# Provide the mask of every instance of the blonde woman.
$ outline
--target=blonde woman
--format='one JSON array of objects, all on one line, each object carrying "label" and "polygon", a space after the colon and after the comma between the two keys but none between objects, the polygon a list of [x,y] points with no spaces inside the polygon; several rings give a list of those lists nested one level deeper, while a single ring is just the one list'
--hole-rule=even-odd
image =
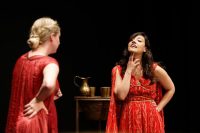
[{"label": "blonde woman", "polygon": [[9,110],[7,120],[6,128],[5,132],[8,133],[58,133],[57,122],[57,115],[54,100],[59,98],[62,94],[60,90],[59,85],[57,78],[59,73],[59,65],[56,59],[48,55],[55,54],[60,43],[60,27],[57,22],[51,18],[47,17],[43,17],[36,20],[32,25],[29,37],[27,41],[30,47],[30,51],[27,52],[18,58],[14,67],[13,74],[12,85],[10,99]]}]

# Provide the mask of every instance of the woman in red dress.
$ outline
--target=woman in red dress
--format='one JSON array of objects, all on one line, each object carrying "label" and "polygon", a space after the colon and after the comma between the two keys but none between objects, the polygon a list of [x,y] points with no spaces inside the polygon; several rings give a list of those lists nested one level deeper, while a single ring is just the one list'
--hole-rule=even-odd
[{"label": "woman in red dress", "polygon": [[[164,120],[163,109],[173,96],[175,91],[175,87],[173,82],[165,70],[159,65],[153,61],[152,53],[151,53],[149,41],[144,32],[138,32],[130,36],[128,47],[124,52],[122,59],[118,63],[112,70],[112,90],[106,128],[106,133],[164,133]],[[162,89],[166,90],[162,97]]]},{"label": "woman in red dress", "polygon": [[15,65],[13,72],[12,87],[8,114],[6,127],[5,132],[8,133],[58,133],[57,122],[57,118],[56,107],[54,103],[54,100],[59,98],[62,94],[60,90],[58,81],[57,79],[59,71],[59,65],[56,59],[47,55],[56,53],[58,47],[60,43],[60,28],[56,20],[47,17],[43,17],[36,20],[33,24],[31,28],[30,35],[28,41],[27,41],[31,49],[31,50],[19,57]]}]

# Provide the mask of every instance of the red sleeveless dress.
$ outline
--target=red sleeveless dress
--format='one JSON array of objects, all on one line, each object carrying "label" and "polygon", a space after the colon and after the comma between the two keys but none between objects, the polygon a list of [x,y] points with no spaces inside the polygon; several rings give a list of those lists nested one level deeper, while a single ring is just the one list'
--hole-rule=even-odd
[{"label": "red sleeveless dress", "polygon": [[[146,79],[142,77],[138,80],[135,80],[134,76],[131,77],[130,89],[128,94],[125,100],[124,101],[120,101],[115,97],[114,93],[116,74],[116,72],[117,68],[121,74],[122,67],[118,65],[113,68],[112,73],[112,89],[109,109],[106,128],[106,133],[164,133],[164,118],[163,111],[158,112],[156,109],[157,104],[158,104],[162,97],[162,92],[160,84],[156,83],[152,84],[150,84],[150,80]],[[123,78],[123,75],[120,76]],[[156,65],[154,65],[155,69]]]},{"label": "red sleeveless dress", "polygon": [[39,55],[28,58],[27,53],[23,55],[17,60],[17,61],[15,65],[13,73],[12,86],[11,94],[10,98],[9,109],[7,118],[7,122],[5,132],[8,133],[58,133],[57,122],[57,116],[56,107],[54,103],[54,96],[56,96],[59,89],[59,84],[57,80],[57,85],[54,93],[43,102],[48,110],[49,114],[47,115],[44,110],[39,111],[34,117],[30,119],[26,117],[25,118],[23,113],[24,109],[24,105],[28,104],[36,95],[39,90],[43,80],[43,71],[44,67],[50,63],[54,63],[58,65],[58,62],[54,58],[47,56],[39,56]]}]

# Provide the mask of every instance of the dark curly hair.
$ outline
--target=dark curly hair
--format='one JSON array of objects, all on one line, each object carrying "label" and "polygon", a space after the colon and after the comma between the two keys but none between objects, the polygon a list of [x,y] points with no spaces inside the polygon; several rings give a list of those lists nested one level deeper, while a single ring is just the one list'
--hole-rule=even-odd
[{"label": "dark curly hair", "polygon": [[[137,32],[133,34],[132,34],[129,39],[129,42],[134,38],[139,35],[143,36],[145,40],[145,42],[146,52],[143,53],[142,58],[142,66],[144,74],[144,78],[149,79],[153,82],[154,81],[153,74],[153,65],[154,61],[152,53],[150,48],[150,44],[149,40],[147,36],[144,32]],[[127,67],[128,60],[130,55],[130,51],[129,53],[128,48],[125,48],[122,54],[122,58],[116,63],[116,65],[120,65],[122,68],[122,74],[124,74]]]}]

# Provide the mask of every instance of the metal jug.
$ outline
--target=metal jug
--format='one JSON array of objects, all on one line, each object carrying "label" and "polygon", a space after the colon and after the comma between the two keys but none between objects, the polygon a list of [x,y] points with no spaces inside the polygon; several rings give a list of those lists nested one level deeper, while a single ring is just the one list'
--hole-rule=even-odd
[{"label": "metal jug", "polygon": [[[74,84],[81,89],[80,90],[81,95],[86,96],[90,96],[90,89],[88,83],[88,79],[91,77],[85,77],[75,76],[74,79]],[[82,80],[82,84],[80,87],[79,83],[78,85],[76,81],[78,77],[80,79]]]}]

